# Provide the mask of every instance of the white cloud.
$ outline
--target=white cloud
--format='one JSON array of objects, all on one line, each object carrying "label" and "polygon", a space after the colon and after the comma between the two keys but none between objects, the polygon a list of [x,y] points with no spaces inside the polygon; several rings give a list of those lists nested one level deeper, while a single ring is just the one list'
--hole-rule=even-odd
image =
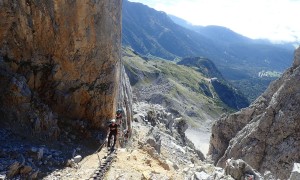
[{"label": "white cloud", "polygon": [[300,0],[129,0],[132,1],[137,1],[150,6],[151,7],[182,18],[196,25],[218,25],[227,27],[239,33],[252,38],[264,38],[276,41],[293,41],[296,39],[300,40],[300,23],[296,21],[300,14]]}]

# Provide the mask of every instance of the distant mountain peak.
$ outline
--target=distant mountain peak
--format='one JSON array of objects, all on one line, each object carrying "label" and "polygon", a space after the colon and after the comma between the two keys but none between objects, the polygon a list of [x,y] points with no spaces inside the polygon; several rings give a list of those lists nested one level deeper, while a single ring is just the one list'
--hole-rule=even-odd
[{"label": "distant mountain peak", "polygon": [[[261,40],[254,40],[241,35],[225,27],[213,25],[211,26],[194,26],[184,20],[148,7],[139,3],[132,3],[124,0],[123,9],[123,16],[122,41],[123,45],[132,47],[135,51],[144,56],[154,56],[173,61],[185,57],[205,57],[214,62],[225,78],[234,81],[236,86],[242,85],[241,90],[247,89],[244,93],[256,97],[263,91],[252,91],[247,88],[248,82],[240,82],[243,80],[254,82],[256,85],[261,86],[260,82],[250,78],[256,78],[259,71],[275,71],[282,72],[290,65],[294,50],[291,45],[275,45],[269,42]],[[247,91],[251,91],[249,94]]]}]

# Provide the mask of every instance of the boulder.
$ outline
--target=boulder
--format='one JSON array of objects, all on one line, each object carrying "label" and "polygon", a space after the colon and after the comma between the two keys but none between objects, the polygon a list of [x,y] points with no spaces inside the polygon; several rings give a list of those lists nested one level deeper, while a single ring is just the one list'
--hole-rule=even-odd
[{"label": "boulder", "polygon": [[171,166],[172,168],[173,163],[169,162],[171,161],[163,160],[159,160],[160,164],[158,164],[164,168],[164,169],[169,171],[170,169]]},{"label": "boulder", "polygon": [[213,175],[212,175],[214,180],[219,180],[224,179],[229,180],[234,179],[229,175],[226,176],[224,172],[224,169],[219,167],[215,167],[214,170]]},{"label": "boulder", "polygon": [[150,177],[150,172],[146,171],[145,171],[143,172],[142,173],[142,178],[140,179],[144,180],[148,180]]},{"label": "boulder", "polygon": [[199,172],[195,172],[194,176],[195,180],[210,180],[211,179],[210,175],[206,173],[203,171]]},{"label": "boulder", "polygon": [[299,180],[300,178],[300,163],[294,163],[293,169],[289,178],[289,180]]},{"label": "boulder", "polygon": [[81,155],[77,155],[73,158],[75,163],[79,163],[82,159],[82,156]]},{"label": "boulder", "polygon": [[67,160],[67,161],[65,165],[67,167],[75,167],[76,165],[74,161],[74,159],[71,159]]},{"label": "boulder", "polygon": [[275,179],[273,175],[270,171],[266,171],[263,176],[264,179],[269,180],[274,180]]},{"label": "boulder", "polygon": [[175,170],[179,170],[179,166],[175,163],[173,163],[173,167]]},{"label": "boulder", "polygon": [[133,115],[133,120],[136,122],[143,122],[145,119],[144,115],[140,113],[136,114]]},{"label": "boulder", "polygon": [[155,111],[151,110],[147,112],[147,119],[148,121],[152,126],[156,126],[158,124],[157,115]]},{"label": "boulder", "polygon": [[185,119],[179,118],[175,118],[174,120],[175,124],[174,122],[175,129],[177,129],[178,133],[181,135],[185,136],[185,132],[188,128],[188,125]]},{"label": "boulder", "polygon": [[228,159],[226,162],[225,173],[226,175],[230,175],[231,176],[235,179],[240,180],[247,179],[253,177],[252,179],[258,180],[263,179],[261,175],[254,169],[245,162],[243,160],[239,159],[238,160]]},{"label": "boulder", "polygon": [[154,147],[155,151],[156,150],[159,154],[161,150],[161,141],[159,141],[161,140],[157,141],[153,138],[149,138],[146,142],[147,143],[151,146]]},{"label": "boulder", "polygon": [[150,156],[154,158],[158,158],[159,156],[157,152],[154,147],[153,147],[148,144],[143,146],[143,150],[145,150]]}]

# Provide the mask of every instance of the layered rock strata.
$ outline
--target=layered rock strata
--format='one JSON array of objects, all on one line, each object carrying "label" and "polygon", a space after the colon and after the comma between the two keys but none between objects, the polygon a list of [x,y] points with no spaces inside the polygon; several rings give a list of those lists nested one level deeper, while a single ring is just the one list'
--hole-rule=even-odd
[{"label": "layered rock strata", "polygon": [[294,163],[300,161],[300,103],[300,47],[295,52],[294,62],[291,68],[287,69],[285,73],[277,80],[270,85],[267,90],[248,107],[236,113],[222,117],[213,125],[209,152],[216,165],[224,167],[226,160],[230,158],[237,159],[242,159],[254,168],[261,172],[270,171],[278,178],[284,179],[288,179]]}]

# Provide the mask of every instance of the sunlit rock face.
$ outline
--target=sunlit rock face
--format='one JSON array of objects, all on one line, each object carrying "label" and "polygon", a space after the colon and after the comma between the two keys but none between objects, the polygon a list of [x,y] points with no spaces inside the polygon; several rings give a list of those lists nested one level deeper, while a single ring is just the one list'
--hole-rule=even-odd
[{"label": "sunlit rock face", "polygon": [[213,126],[209,153],[212,157],[215,163],[220,166],[224,166],[226,160],[230,158],[236,159],[241,158],[254,168],[258,170],[262,173],[266,171],[271,171],[277,178],[284,179],[288,178],[295,162],[300,162],[300,85],[300,47],[295,51],[294,62],[291,68],[287,69],[285,73],[279,79],[272,83],[266,91],[254,102],[248,107],[236,113],[220,118]]},{"label": "sunlit rock face", "polygon": [[90,128],[100,128],[104,126],[106,121],[114,116],[118,98],[117,94],[121,67],[120,61],[121,31],[121,0],[84,0],[80,1],[66,0],[43,1],[37,0],[24,0],[20,1],[10,0],[0,0],[0,39],[1,71],[0,75],[1,103],[1,120],[9,124],[17,122],[32,129],[49,131],[49,136],[59,133],[57,122],[64,118],[85,121]]}]

